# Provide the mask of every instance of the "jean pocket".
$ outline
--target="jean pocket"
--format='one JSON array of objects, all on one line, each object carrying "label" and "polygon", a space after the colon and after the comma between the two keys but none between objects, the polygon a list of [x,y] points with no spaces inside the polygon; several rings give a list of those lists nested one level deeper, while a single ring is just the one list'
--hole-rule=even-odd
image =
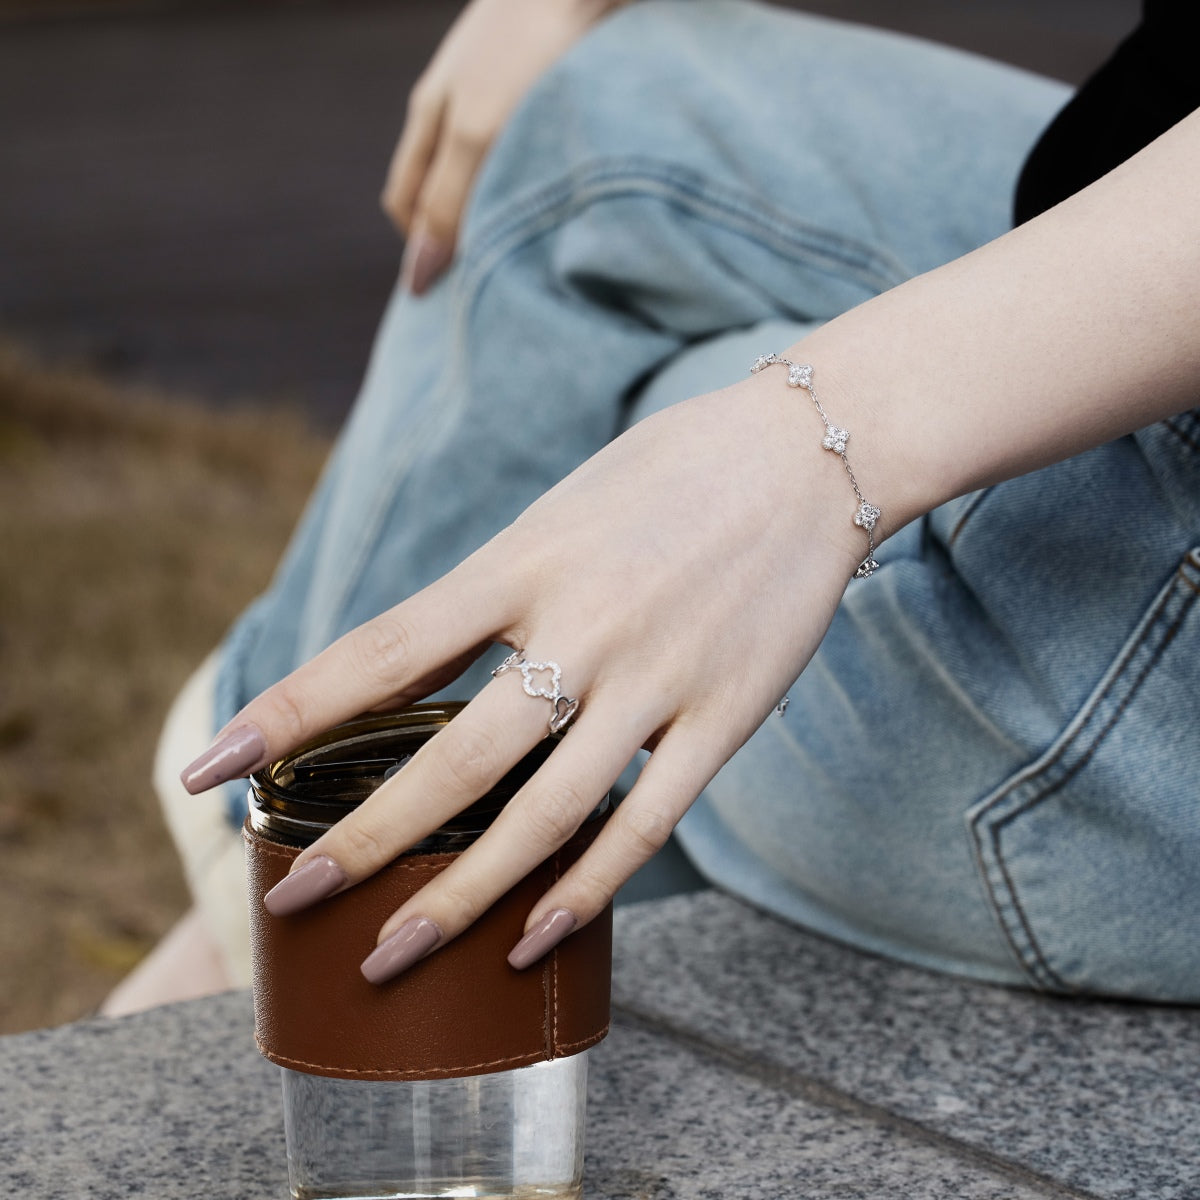
[{"label": "jean pocket", "polygon": [[985,892],[1016,960],[1034,987],[1057,992],[1084,992],[1170,1001],[1200,1002],[1200,724],[1197,701],[1200,688],[1200,546],[1186,555],[1080,708],[1049,749],[969,810],[967,820]]}]

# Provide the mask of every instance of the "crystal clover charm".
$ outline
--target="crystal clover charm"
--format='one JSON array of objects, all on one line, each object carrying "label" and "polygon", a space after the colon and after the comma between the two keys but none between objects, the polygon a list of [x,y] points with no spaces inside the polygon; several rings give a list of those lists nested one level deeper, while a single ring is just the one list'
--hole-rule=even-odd
[{"label": "crystal clover charm", "polygon": [[850,437],[849,431],[833,425],[829,425],[822,443],[823,447],[840,455],[845,453],[847,443]]},{"label": "crystal clover charm", "polygon": [[873,556],[869,556],[861,562],[854,574],[854,578],[863,579],[867,578],[872,575],[879,565]]},{"label": "crystal clover charm", "polygon": [[863,500],[853,518],[854,524],[869,532],[872,532],[878,519],[881,515],[880,509]]},{"label": "crystal clover charm", "polygon": [[[552,733],[558,733],[571,721],[579,707],[580,699],[563,696],[561,689],[561,667],[554,660],[540,661],[528,661],[523,658],[524,650],[516,650],[491,672],[494,679],[516,668],[521,672],[523,689],[528,696],[550,700],[554,710],[549,720],[549,728]],[[535,684],[534,675],[539,672],[550,672],[550,687],[545,687]]]},{"label": "crystal clover charm", "polygon": [[[555,661],[537,662],[521,661],[518,665],[522,676],[523,688],[527,695],[534,697],[541,697],[556,702],[561,695],[561,669]],[[533,678],[534,672],[551,672],[551,689],[535,686]]]},{"label": "crystal clover charm", "polygon": [[811,388],[813,369],[811,365],[790,363],[788,373],[788,384],[793,387]]}]

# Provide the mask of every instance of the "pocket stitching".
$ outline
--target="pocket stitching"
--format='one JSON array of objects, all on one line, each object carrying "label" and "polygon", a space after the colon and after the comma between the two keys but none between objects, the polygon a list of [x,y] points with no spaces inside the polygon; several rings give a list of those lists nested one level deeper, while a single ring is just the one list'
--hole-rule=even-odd
[{"label": "pocket stitching", "polygon": [[[1000,832],[1013,821],[1057,793],[1087,765],[1109,735],[1175,637],[1200,593],[1200,586],[1190,578],[1187,568],[1200,568],[1200,552],[1193,550],[1186,556],[1114,664],[1101,688],[1086,701],[1071,724],[1076,726],[1060,743],[966,813],[978,868],[1002,932],[1018,964],[1037,986],[1068,991],[1081,990],[1069,984],[1051,967],[1033,931],[1000,849]],[[1114,692],[1138,651],[1148,647],[1159,625],[1170,616],[1170,623],[1157,638],[1145,663],[1127,687],[1123,697],[1080,757],[1045,787],[1020,801],[1015,793],[1033,786],[1036,780],[1056,768],[1079,743],[1100,706]],[[1015,913],[1028,948],[1019,945],[1006,910]],[[1007,806],[1011,807],[985,828],[981,826],[984,818]],[[1179,605],[1177,613],[1167,613],[1175,601]],[[990,862],[985,841],[991,844]]]}]

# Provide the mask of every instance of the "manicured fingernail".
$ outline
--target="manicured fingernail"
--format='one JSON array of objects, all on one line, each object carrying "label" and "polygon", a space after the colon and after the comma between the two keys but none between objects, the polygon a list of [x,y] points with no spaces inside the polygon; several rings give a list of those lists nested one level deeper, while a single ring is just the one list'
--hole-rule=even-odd
[{"label": "manicured fingernail", "polygon": [[181,772],[181,780],[188,793],[196,794],[232,779],[244,776],[266,755],[266,745],[262,733],[254,726],[242,726],[227,733]]},{"label": "manicured fingernail", "polygon": [[267,892],[263,899],[264,906],[271,915],[280,916],[292,914],[323,899],[344,886],[348,881],[347,875],[332,858],[322,855],[311,860],[292,872]]},{"label": "manicured fingernail", "polygon": [[578,918],[566,908],[559,908],[549,913],[525,934],[509,954],[508,961],[513,968],[520,970],[532,965],[562,941],[578,924]]},{"label": "manicured fingernail", "polygon": [[417,917],[409,920],[395,933],[377,946],[361,965],[362,974],[370,983],[381,984],[402,973],[427,954],[442,939],[442,932],[434,922],[424,917]]},{"label": "manicured fingernail", "polygon": [[411,235],[406,244],[401,264],[400,281],[402,287],[416,296],[421,296],[447,267],[452,257],[450,248],[427,232],[417,230]]}]

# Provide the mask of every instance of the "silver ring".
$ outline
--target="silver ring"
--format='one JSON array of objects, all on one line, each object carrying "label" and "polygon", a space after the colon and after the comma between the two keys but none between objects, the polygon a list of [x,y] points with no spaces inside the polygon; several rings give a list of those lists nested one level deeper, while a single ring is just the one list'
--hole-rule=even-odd
[{"label": "silver ring", "polygon": [[[491,672],[494,679],[516,668],[521,672],[523,689],[527,695],[536,698],[545,698],[551,702],[553,710],[549,720],[550,733],[558,733],[568,725],[577,712],[580,703],[579,699],[564,696],[561,690],[561,667],[554,660],[540,661],[529,661],[525,659],[523,650],[516,650]],[[550,688],[536,685],[533,677],[535,672],[550,672]]]}]

